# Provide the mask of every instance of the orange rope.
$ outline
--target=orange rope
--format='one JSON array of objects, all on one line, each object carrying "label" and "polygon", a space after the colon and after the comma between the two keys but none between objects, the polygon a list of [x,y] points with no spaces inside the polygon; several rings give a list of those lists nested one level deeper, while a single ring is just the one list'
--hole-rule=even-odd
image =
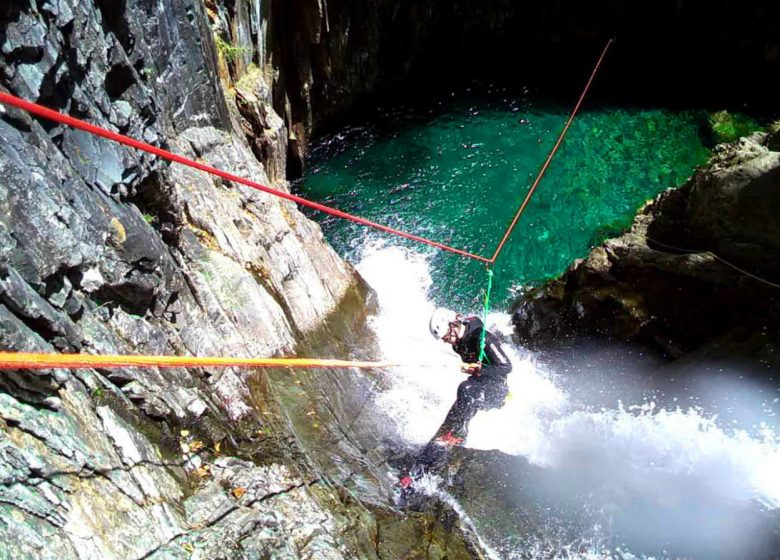
[{"label": "orange rope", "polygon": [[528,191],[525,198],[510,224],[506,230],[493,255],[488,264],[494,264],[521,216],[524,212],[534,193],[549,167],[553,159],[560,147],[590,88],[593,81],[610,47],[611,47],[615,39],[610,39],[604,48],[572,112],[556,142],[539,172],[534,182]]},{"label": "orange rope", "polygon": [[397,365],[389,362],[354,361],[331,359],[276,358],[242,358],[174,356],[61,354],[12,352],[0,352],[0,370],[60,368],[66,369],[85,368],[155,367],[255,367],[346,368],[385,368]]}]

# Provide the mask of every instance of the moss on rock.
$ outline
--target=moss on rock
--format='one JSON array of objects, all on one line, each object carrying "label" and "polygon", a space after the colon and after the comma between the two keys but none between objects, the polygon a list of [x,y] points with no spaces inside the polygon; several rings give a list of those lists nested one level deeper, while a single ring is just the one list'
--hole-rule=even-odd
[{"label": "moss on rock", "polygon": [[741,137],[749,135],[762,129],[761,125],[753,119],[745,115],[737,113],[731,113],[725,110],[711,114],[709,119],[710,129],[715,144],[732,142],[737,140]]}]

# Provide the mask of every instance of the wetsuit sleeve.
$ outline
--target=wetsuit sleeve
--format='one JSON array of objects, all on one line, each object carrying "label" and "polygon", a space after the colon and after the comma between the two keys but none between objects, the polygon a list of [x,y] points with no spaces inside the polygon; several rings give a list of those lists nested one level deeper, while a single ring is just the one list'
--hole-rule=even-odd
[{"label": "wetsuit sleeve", "polygon": [[510,360],[503,350],[497,336],[489,332],[486,334],[485,349],[485,356],[483,359],[483,366],[481,372],[482,375],[500,375],[507,376],[512,370],[512,365]]}]

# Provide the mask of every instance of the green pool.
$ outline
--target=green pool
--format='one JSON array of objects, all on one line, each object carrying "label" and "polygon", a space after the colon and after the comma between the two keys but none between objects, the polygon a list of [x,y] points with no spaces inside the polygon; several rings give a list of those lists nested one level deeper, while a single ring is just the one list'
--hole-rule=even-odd
[{"label": "green pool", "polygon": [[[570,108],[525,98],[488,98],[471,95],[421,109],[392,111],[363,126],[348,128],[317,143],[302,182],[297,187],[305,196],[360,216],[485,256],[490,257],[567,119]],[[696,166],[705,162],[709,152],[699,134],[708,117],[703,111],[669,111],[661,109],[586,107],[572,125],[566,140],[496,265],[493,306],[499,308],[507,306],[517,291],[561,274],[574,258],[585,256],[591,246],[629,226],[638,206],[661,191],[682,184]],[[484,265],[318,213],[312,213],[337,251],[350,260],[357,261],[365,244],[377,239],[431,254],[431,272],[435,281],[430,296],[439,304],[475,312],[480,306],[486,281]]]}]

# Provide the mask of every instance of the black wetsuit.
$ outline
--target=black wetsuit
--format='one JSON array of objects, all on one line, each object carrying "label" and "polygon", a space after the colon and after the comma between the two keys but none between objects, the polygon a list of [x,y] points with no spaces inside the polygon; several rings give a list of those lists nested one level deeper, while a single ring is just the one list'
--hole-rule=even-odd
[{"label": "black wetsuit", "polygon": [[[451,408],[443,424],[437,432],[436,437],[451,431],[455,437],[466,438],[469,423],[478,410],[487,410],[503,406],[508,390],[506,377],[512,370],[512,364],[502,349],[498,337],[487,330],[485,337],[485,354],[481,362],[482,366],[480,371],[472,375],[458,386],[457,400]],[[463,335],[453,346],[453,350],[461,356],[463,362],[469,364],[478,362],[480,351],[480,343],[483,324],[479,317],[464,318],[465,331]]]},{"label": "black wetsuit", "polygon": [[[477,411],[499,408],[504,404],[508,391],[506,378],[512,369],[511,362],[502,349],[498,337],[487,330],[485,338],[485,355],[482,360],[481,370],[471,376],[459,385],[456,400],[433,439],[423,450],[416,460],[410,472],[413,477],[429,469],[443,454],[445,448],[436,443],[436,439],[451,431],[453,436],[465,439],[468,431],[468,426]],[[470,317],[463,320],[466,329],[463,336],[453,346],[453,350],[460,355],[464,363],[477,363],[479,358],[481,333],[483,329],[483,322],[478,317]]]}]

